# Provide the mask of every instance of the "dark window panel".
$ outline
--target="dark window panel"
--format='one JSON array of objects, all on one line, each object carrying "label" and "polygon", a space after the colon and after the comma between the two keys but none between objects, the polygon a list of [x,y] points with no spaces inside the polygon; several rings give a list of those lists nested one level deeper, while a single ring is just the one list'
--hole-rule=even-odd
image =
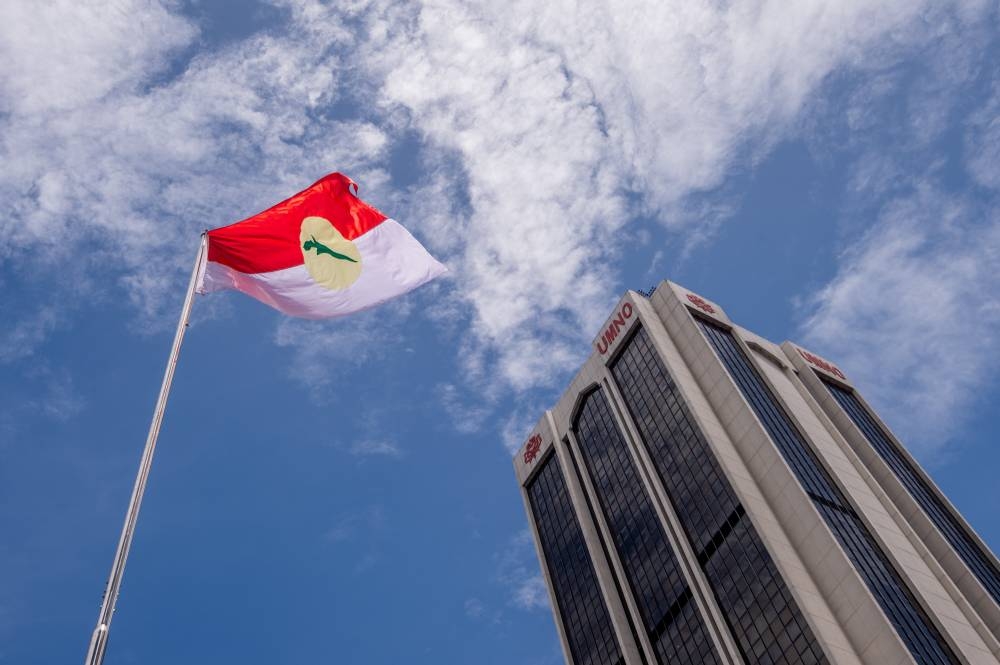
[{"label": "dark window panel", "polygon": [[624,662],[605,603],[598,584],[596,573],[555,455],[550,455],[527,489],[529,500],[547,565],[573,661],[577,665],[618,665]]},{"label": "dark window panel", "polygon": [[738,647],[748,663],[773,663],[777,665],[828,662],[767,551],[746,515],[734,492],[644,329],[639,328],[615,362],[612,372],[660,477]]},{"label": "dark window panel", "polygon": [[713,665],[719,662],[710,638],[653,504],[643,484],[625,441],[614,419],[603,391],[599,390],[588,395],[574,424],[574,432],[600,504],[611,531],[613,540],[641,614],[644,628],[655,650],[658,663],[691,662]]},{"label": "dark window panel", "polygon": [[918,472],[898,447],[875,421],[864,406],[852,392],[824,379],[824,383],[831,394],[867,439],[872,447],[888,466],[962,560],[996,602],[1000,605],[1000,573],[991,560]]},{"label": "dark window panel", "polygon": [[950,665],[958,662],[952,651],[853,509],[743,351],[731,332],[698,317],[701,328],[736,384],[848,556],[916,661],[922,665]]}]

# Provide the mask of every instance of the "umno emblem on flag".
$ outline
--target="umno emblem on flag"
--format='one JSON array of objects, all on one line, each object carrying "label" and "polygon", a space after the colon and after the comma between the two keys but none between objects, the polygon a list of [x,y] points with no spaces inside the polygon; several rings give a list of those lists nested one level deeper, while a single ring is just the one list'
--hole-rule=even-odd
[{"label": "umno emblem on flag", "polygon": [[346,176],[335,172],[322,178],[307,189],[248,219],[207,232],[207,260],[199,275],[197,291],[201,293],[229,289],[241,291],[289,315],[315,319],[341,316],[372,307],[415,288],[445,272],[445,267],[433,258],[400,224],[357,197],[357,185]]},{"label": "umno emblem on flag", "polygon": [[539,453],[541,447],[542,439],[540,435],[536,433],[528,439],[526,447],[523,456],[524,464],[531,464]]}]

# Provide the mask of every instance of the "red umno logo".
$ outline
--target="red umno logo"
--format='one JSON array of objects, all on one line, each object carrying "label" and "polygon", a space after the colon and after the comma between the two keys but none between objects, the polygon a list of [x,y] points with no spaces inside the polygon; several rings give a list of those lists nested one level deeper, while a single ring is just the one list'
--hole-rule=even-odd
[{"label": "red umno logo", "polygon": [[699,296],[691,293],[688,293],[686,297],[694,306],[709,314],[714,314],[716,311],[712,305]]},{"label": "red umno logo", "polygon": [[524,464],[531,464],[540,452],[542,441],[541,435],[536,433],[528,439],[523,456]]},{"label": "red umno logo", "polygon": [[842,371],[836,366],[809,352],[799,348],[798,351],[807,362],[836,376],[846,381],[846,377]]},{"label": "red umno logo", "polygon": [[619,335],[622,329],[626,327],[626,322],[633,316],[634,312],[633,305],[627,301],[621,307],[616,316],[612,318],[608,326],[602,333],[596,344],[596,348],[601,355],[606,354],[611,345]]}]

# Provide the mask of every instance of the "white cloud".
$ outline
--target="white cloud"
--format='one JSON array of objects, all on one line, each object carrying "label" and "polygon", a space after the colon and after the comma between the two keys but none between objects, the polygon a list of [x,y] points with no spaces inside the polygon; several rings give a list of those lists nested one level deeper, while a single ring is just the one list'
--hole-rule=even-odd
[{"label": "white cloud", "polygon": [[[289,1],[291,22],[215,51],[196,51],[197,28],[168,2],[134,0],[115,4],[37,8],[37,3],[6,3],[0,15],[6,69],[2,76],[0,254],[3,260],[65,266],[65,282],[117,280],[146,320],[155,320],[178,299],[198,231],[258,211],[333,167],[350,172],[370,200],[390,202],[393,213],[426,237],[454,271],[448,303],[429,312],[446,329],[469,330],[459,347],[466,376],[521,391],[550,386],[575,367],[621,286],[618,280],[630,220],[640,213],[681,231],[688,246],[709,239],[734,207],[711,197],[735,165],[764,156],[775,141],[794,133],[801,113],[831,73],[846,67],[868,72],[933,37],[938,18],[955,8],[958,29],[974,21],[984,2],[894,0],[882,3],[760,0],[749,3],[650,2],[621,7],[595,0],[493,4],[439,0],[397,5],[365,1],[332,7],[307,0]],[[309,345],[294,342],[300,324],[285,321],[277,332],[277,343],[295,348],[305,380],[324,384],[316,360],[337,355],[350,330],[310,329]],[[393,149],[415,133],[424,140],[417,160],[424,169],[417,183],[396,188],[390,176]],[[329,112],[358,106],[355,118]]]},{"label": "white cloud", "polygon": [[482,616],[485,610],[483,602],[476,598],[468,598],[464,604],[464,609],[466,616],[476,619]]},{"label": "white cloud", "polygon": [[[801,335],[812,347],[843,364],[868,397],[913,450],[926,458],[940,458],[957,440],[963,424],[979,403],[979,395],[995,381],[1000,347],[1000,215],[995,196],[974,186],[1000,187],[993,163],[1000,134],[995,118],[1000,102],[997,80],[980,82],[989,42],[996,37],[988,22],[972,28],[960,24],[969,17],[957,16],[935,24],[935,36],[919,63],[883,73],[859,88],[847,108],[848,140],[853,158],[843,212],[848,241],[833,278],[810,296]],[[955,128],[964,130],[964,162],[952,158]],[[973,180],[955,177],[964,167]]]},{"label": "white cloud", "polygon": [[541,575],[539,574],[527,578],[521,581],[515,589],[514,594],[514,602],[517,607],[526,610],[545,609],[549,607],[549,600],[545,583]]},{"label": "white cloud", "polygon": [[330,528],[325,532],[324,537],[327,542],[334,543],[341,543],[355,540],[359,533],[364,532],[368,533],[381,531],[385,525],[385,516],[382,506],[374,505],[359,510],[342,514]]},{"label": "white cloud", "polygon": [[396,445],[390,441],[380,440],[367,440],[356,442],[350,446],[349,450],[352,455],[362,457],[366,457],[377,456],[393,458],[399,458],[403,456],[403,451]]},{"label": "white cloud", "polygon": [[1,437],[0,449],[13,444],[17,439],[18,430],[23,426],[22,417],[41,414],[50,420],[67,421],[79,415],[86,406],[86,401],[76,387],[72,375],[58,367],[53,368],[44,360],[36,364],[28,366],[18,378],[19,389],[7,398],[0,409],[0,431],[6,430],[8,437]]},{"label": "white cloud", "polygon": [[510,539],[504,550],[498,553],[496,580],[509,590],[509,603],[519,609],[529,611],[547,608],[549,604],[547,590],[539,569],[531,535],[525,528]]},{"label": "white cloud", "polygon": [[297,319],[283,318],[276,329],[275,341],[278,346],[292,348],[295,352],[290,374],[298,381],[313,389],[315,395],[319,395],[316,390],[336,385],[341,372],[339,368],[347,366],[355,367],[383,356],[400,343],[401,339],[396,326],[410,311],[405,304],[391,303],[381,307],[377,312],[369,311],[346,318],[327,321],[309,321]]},{"label": "white cloud", "polygon": [[525,401],[511,410],[500,430],[502,443],[510,454],[514,454],[523,445],[530,430],[537,422],[540,416],[536,404],[530,401]]},{"label": "white cloud", "polygon": [[5,64],[0,74],[3,110],[42,120],[45,112],[72,111],[115,92],[135,92],[151,75],[166,69],[170,55],[190,43],[197,35],[196,27],[158,2],[146,0],[118,0],[114,2],[82,3],[65,0],[52,0],[45,2],[6,2],[0,5],[0,58]]},{"label": "white cloud", "polygon": [[48,306],[43,306],[21,320],[14,322],[12,326],[0,335],[0,364],[9,363],[32,356],[45,338],[56,326],[59,320],[56,309]]},{"label": "white cloud", "polygon": [[437,396],[449,420],[449,424],[460,433],[469,434],[480,431],[487,419],[491,414],[491,409],[482,406],[478,393],[467,394],[454,384],[447,383],[439,385],[436,390]]},{"label": "white cloud", "polygon": [[2,254],[5,258],[59,266],[71,273],[117,277],[142,313],[153,317],[180,295],[179,285],[193,258],[199,231],[260,210],[324,173],[333,164],[375,181],[379,176],[364,164],[382,153],[386,136],[368,122],[330,119],[321,111],[337,99],[339,62],[330,49],[349,37],[339,28],[298,27],[293,37],[259,35],[219,52],[201,53],[186,63],[171,62],[178,72],[165,72],[168,57],[194,37],[194,28],[163,4],[151,2],[54,6],[52,16],[29,17],[38,3],[4,4],[12,22],[0,22],[17,35],[32,31],[33,20],[45,20],[44,29],[3,41],[12,61],[20,63],[3,80],[3,170],[0,174]]},{"label": "white cloud", "polygon": [[[393,24],[387,42],[370,44],[369,66],[386,77],[382,95],[388,107],[402,106],[413,116],[413,124],[438,149],[457,152],[468,178],[465,184],[472,215],[455,221],[441,233],[460,239],[460,253],[452,262],[459,272],[460,294],[474,306],[473,334],[485,345],[473,351],[498,353],[503,378],[521,388],[549,382],[552,368],[569,369],[574,359],[570,346],[579,339],[578,328],[594,316],[585,306],[608,299],[606,282],[613,274],[604,260],[616,245],[612,231],[627,220],[616,174],[608,167],[608,146],[591,93],[567,74],[557,53],[524,43],[525,35],[503,23],[490,27],[478,10],[459,5],[428,3],[422,7],[411,31],[402,20]],[[540,345],[538,330],[544,331],[544,352]]]},{"label": "white cloud", "polygon": [[1000,79],[994,83],[991,98],[970,118],[965,139],[965,146],[967,161],[967,167],[971,175],[984,187],[1000,190],[1000,138]]},{"label": "white cloud", "polygon": [[[501,375],[517,390],[547,384],[577,363],[588,339],[619,289],[616,266],[623,253],[621,230],[636,211],[625,193],[637,193],[645,210],[675,228],[685,227],[689,246],[710,237],[732,207],[720,202],[692,204],[687,197],[716,189],[740,155],[764,155],[774,140],[788,135],[804,104],[831,72],[842,66],[869,68],[872,60],[895,54],[927,37],[926,18],[947,10],[921,2],[778,2],[730,3],[650,2],[623,8],[600,2],[517,2],[495,5],[434,0],[404,9],[379,6],[366,16],[371,39],[362,46],[368,68],[385,81],[381,96],[387,109],[404,109],[431,146],[456,157],[467,189],[469,213],[450,226],[428,229],[436,235],[462,238],[457,264],[461,294],[474,307],[474,368],[495,360]],[[974,14],[980,2],[959,4],[961,14]]]},{"label": "white cloud", "polygon": [[839,362],[886,419],[920,455],[942,451],[983,388],[1000,367],[1000,245],[1000,211],[986,210],[925,185],[914,196],[897,200],[887,207],[874,227],[845,253],[835,277],[813,297],[813,312],[803,325],[804,343]]},{"label": "white cloud", "polygon": [[34,405],[47,415],[54,419],[64,421],[72,418],[80,413],[85,407],[85,401],[76,389],[72,378],[68,373],[61,371],[45,371],[46,391],[40,403]]}]

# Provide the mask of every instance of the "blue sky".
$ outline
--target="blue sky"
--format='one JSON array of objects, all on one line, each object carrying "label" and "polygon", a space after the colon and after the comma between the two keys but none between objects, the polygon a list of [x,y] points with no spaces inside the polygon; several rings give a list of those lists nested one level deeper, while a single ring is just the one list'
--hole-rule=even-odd
[{"label": "blue sky", "polygon": [[1000,422],[1000,81],[997,4],[978,0],[858,2],[638,2],[616,7],[594,2],[319,2],[292,0],[267,3],[125,0],[87,8],[72,2],[6,2],[0,9],[0,312],[0,663],[55,663],[84,658],[200,231],[248,216],[338,169],[361,184],[361,196],[401,221],[452,269],[449,276],[397,302],[352,319],[319,323],[289,320],[238,294],[214,294],[196,302],[111,636],[106,663],[315,662],[556,664],[562,659],[510,464],[511,452],[590,351],[591,338],[621,292],[671,278],[724,305],[735,321],[774,340],[794,339],[844,366],[989,544],[1000,548],[997,430]]}]

